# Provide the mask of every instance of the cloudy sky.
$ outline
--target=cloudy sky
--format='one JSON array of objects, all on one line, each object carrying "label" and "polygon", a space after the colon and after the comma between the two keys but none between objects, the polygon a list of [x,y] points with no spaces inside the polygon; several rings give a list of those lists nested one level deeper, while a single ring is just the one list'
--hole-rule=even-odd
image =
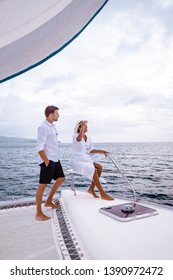
[{"label": "cloudy sky", "polygon": [[14,79],[8,81],[0,85],[0,135],[30,138],[36,138],[37,127],[44,119],[44,110],[47,105],[54,104],[60,108],[60,117],[56,125],[59,132],[59,139],[63,142],[71,142],[71,138],[76,121],[86,118],[89,122],[89,131],[94,142],[116,142],[173,141],[173,7],[173,0],[110,0],[99,14],[81,34],[70,45],[57,55],[38,67]]}]

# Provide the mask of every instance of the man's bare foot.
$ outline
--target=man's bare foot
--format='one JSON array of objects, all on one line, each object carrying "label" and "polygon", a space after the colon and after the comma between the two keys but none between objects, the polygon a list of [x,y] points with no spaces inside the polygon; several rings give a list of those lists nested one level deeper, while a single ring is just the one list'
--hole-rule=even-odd
[{"label": "man's bare foot", "polygon": [[94,198],[99,198],[99,196],[95,194],[97,193],[93,192],[95,191],[93,190],[88,189],[88,193],[92,195],[93,195]]},{"label": "man's bare foot", "polygon": [[54,209],[58,208],[58,205],[57,205],[52,202],[45,202],[44,206],[47,207],[52,207],[50,208]]},{"label": "man's bare foot", "polygon": [[101,199],[108,200],[114,200],[114,198],[113,198],[107,194],[105,192],[101,197]]},{"label": "man's bare foot", "polygon": [[35,219],[39,221],[46,221],[50,219],[51,219],[51,218],[43,214],[36,214]]}]

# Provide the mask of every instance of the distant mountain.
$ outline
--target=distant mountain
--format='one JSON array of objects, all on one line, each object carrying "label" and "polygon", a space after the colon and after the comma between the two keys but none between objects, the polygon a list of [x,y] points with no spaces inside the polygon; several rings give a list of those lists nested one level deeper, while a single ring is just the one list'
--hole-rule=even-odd
[{"label": "distant mountain", "polygon": [[19,143],[28,142],[26,143],[30,142],[33,143],[37,140],[33,139],[31,139],[16,137],[10,137],[4,136],[0,136],[0,141],[1,143],[10,142],[16,143],[19,142],[17,143],[21,142]]}]

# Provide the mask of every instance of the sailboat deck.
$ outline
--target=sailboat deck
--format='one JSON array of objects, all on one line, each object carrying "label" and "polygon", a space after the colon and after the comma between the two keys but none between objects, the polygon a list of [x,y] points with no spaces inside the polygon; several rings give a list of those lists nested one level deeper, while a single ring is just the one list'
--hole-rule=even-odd
[{"label": "sailboat deck", "polygon": [[106,207],[112,205],[118,205],[127,201],[122,200],[117,198],[113,201],[107,201],[100,199],[96,199],[86,192],[76,191],[77,196],[70,190],[63,190],[59,199],[60,204],[60,208],[52,210],[43,206],[44,213],[52,217],[52,219],[44,222],[35,220],[35,205],[24,206],[8,209],[4,208],[0,210],[1,237],[0,240],[0,260],[45,260],[70,259],[99,260],[103,259],[126,260],[162,260],[172,260],[173,256],[173,246],[172,237],[173,231],[172,227],[173,215],[173,211],[159,207],[154,207],[158,211],[158,215],[128,222],[121,222],[104,215],[99,212],[100,207]]},{"label": "sailboat deck", "polygon": [[[53,233],[52,229],[51,220],[44,222],[37,221],[34,217],[35,215],[35,208],[34,204],[29,206],[1,210],[0,213],[1,235],[0,242],[0,260],[24,260],[28,259],[33,260],[53,260],[60,259],[61,255],[59,254],[55,245]],[[45,208],[43,212],[47,212],[47,216],[51,214],[49,209]]]}]

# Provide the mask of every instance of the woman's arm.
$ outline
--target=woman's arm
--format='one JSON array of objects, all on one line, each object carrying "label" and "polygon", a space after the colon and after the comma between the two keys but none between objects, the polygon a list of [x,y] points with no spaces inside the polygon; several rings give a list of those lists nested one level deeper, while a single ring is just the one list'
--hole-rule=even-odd
[{"label": "woman's arm", "polygon": [[105,150],[94,149],[89,152],[91,153],[101,153],[105,155],[106,157],[109,153],[109,152]]},{"label": "woman's arm", "polygon": [[85,133],[85,122],[83,121],[81,121],[80,127],[80,131],[77,137],[76,138],[76,139],[79,143],[84,137]]}]

